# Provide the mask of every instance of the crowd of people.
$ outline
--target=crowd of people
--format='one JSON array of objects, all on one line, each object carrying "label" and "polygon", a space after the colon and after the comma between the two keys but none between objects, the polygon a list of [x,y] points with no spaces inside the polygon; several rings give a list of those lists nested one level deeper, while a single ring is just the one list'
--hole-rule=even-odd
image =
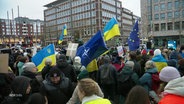
[{"label": "crowd of people", "polygon": [[81,64],[81,58],[78,56],[76,56],[72,59],[66,56],[66,51],[59,51],[56,55],[56,64],[52,67],[52,60],[48,58],[44,59],[45,64],[44,68],[39,73],[35,64],[31,60],[31,53],[25,53],[19,50],[12,50],[11,57],[15,60],[9,59],[9,66],[8,73],[0,73],[0,104],[184,104],[184,83],[183,85],[184,77],[183,79],[184,72],[184,45],[180,45],[182,46],[176,50],[163,48],[147,50],[145,49],[133,51],[124,51],[124,56],[119,56],[116,49],[112,49],[107,53],[98,57],[97,60],[98,70],[90,71],[86,67]]}]

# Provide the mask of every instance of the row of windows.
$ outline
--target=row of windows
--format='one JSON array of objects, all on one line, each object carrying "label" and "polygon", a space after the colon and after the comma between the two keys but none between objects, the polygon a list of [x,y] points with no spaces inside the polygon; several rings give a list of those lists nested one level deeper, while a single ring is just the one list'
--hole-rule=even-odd
[{"label": "row of windows", "polygon": [[[172,23],[174,22],[164,23],[158,24],[154,24],[154,31],[159,31],[172,30],[180,30],[180,29],[184,30],[184,21],[180,22],[178,21],[179,22],[176,22]],[[181,26],[180,25],[181,22]]]},{"label": "row of windows", "polygon": [[96,0],[79,0],[77,1],[73,1],[72,3],[72,7],[78,6],[83,4],[88,3],[91,1],[92,2]]},{"label": "row of windows", "polygon": [[102,14],[103,17],[108,17],[109,18],[116,17],[116,15],[105,11],[103,11]]},{"label": "row of windows", "polygon": [[73,18],[73,20],[78,20],[88,18],[97,16],[96,15],[96,11],[92,11],[90,12],[86,12],[81,14],[75,15],[71,18]]},{"label": "row of windows", "polygon": [[[181,6],[181,8],[184,7],[184,0],[181,4],[179,1],[175,1],[174,4],[174,6],[172,2],[168,2],[167,4],[163,3],[159,5],[154,5],[154,11],[157,12],[159,11],[159,7],[160,7],[160,11],[163,11],[167,9],[167,10],[171,10],[173,7],[173,5],[175,9],[180,9]],[[150,13],[151,9],[150,6],[148,6],[148,10]],[[167,6],[167,7],[166,8],[166,6]]]},{"label": "row of windows", "polygon": [[102,4],[102,8],[110,11],[115,12],[116,10],[117,9],[113,6],[106,4]]},{"label": "row of windows", "polygon": [[[167,18],[170,19],[174,17],[175,18],[180,18],[180,14],[181,14],[179,11],[177,11],[173,12],[161,13],[160,14],[160,20],[164,20],[166,17],[167,14]],[[159,20],[159,14],[154,14],[154,20]],[[181,15],[182,19],[184,16],[184,9],[182,12],[182,17]],[[148,18],[148,20],[151,20],[151,15],[149,15]]]},{"label": "row of windows", "polygon": [[[95,7],[95,3],[92,4],[84,5],[85,6],[74,8],[72,9],[72,13],[78,13],[82,12],[92,9],[96,8]],[[91,8],[90,6],[91,5]]]},{"label": "row of windows", "polygon": [[[154,14],[154,20],[160,20],[158,19],[162,20],[165,20],[166,18],[171,19],[174,17],[175,18],[181,18],[179,17],[183,18],[184,16],[184,10],[181,12],[177,11],[173,12],[162,13],[158,14]],[[152,20],[151,17],[151,15],[148,15],[148,19],[149,21]],[[160,16],[159,17],[159,15],[160,15]]]}]

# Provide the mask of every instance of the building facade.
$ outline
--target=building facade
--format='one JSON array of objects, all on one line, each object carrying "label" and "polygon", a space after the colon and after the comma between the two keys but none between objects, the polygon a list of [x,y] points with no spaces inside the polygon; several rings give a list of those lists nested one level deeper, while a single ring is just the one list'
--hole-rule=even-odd
[{"label": "building facade", "polygon": [[[67,36],[65,36],[64,40],[68,41],[72,41],[77,39],[81,39],[85,42],[91,38],[98,30],[103,30],[103,29],[105,25],[112,17],[116,17],[118,21],[120,29],[122,26],[121,9],[122,5],[119,0],[57,0],[46,5],[44,6],[48,8],[44,11],[45,31],[45,40],[46,44],[53,43],[53,41],[56,45],[62,30],[62,29],[65,23],[67,26]],[[107,41],[109,42],[109,44],[113,42]]]},{"label": "building facade", "polygon": [[178,46],[182,44],[184,44],[184,0],[141,0],[141,8],[142,26],[142,32],[144,36],[149,38],[150,41],[154,40],[153,41],[156,46],[163,46],[167,47],[167,43],[169,40],[173,40],[176,41]]},{"label": "building facade", "polygon": [[0,43],[3,44],[21,44],[32,45],[34,43],[40,43],[41,37],[41,35],[43,35],[44,22],[40,20],[34,20],[24,17],[18,17],[14,19],[0,19]]}]

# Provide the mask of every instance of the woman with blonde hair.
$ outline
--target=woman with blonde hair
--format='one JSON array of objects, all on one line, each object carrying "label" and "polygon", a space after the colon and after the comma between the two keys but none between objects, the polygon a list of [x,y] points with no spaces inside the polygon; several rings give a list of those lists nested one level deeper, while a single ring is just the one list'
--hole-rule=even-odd
[{"label": "woman with blonde hair", "polygon": [[86,79],[80,79],[82,80],[78,81],[78,87],[79,89],[78,94],[80,101],[81,99],[82,104],[111,104],[111,102],[107,99],[105,99],[101,97],[97,96],[98,90],[99,90],[97,84],[96,86],[96,82],[93,80],[89,78],[84,78]]}]

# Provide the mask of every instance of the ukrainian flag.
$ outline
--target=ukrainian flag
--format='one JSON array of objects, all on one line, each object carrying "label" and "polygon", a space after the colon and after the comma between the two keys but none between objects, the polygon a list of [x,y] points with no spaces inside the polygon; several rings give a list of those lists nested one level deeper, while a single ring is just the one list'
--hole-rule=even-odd
[{"label": "ukrainian flag", "polygon": [[32,62],[35,63],[36,67],[37,65],[38,71],[39,72],[44,68],[45,64],[45,60],[46,58],[50,58],[52,61],[52,65],[55,65],[56,63],[55,49],[53,44],[51,44],[41,50],[35,55],[32,57]]},{"label": "ukrainian flag", "polygon": [[104,40],[106,41],[114,37],[115,36],[120,36],[120,32],[117,20],[113,17],[114,18],[110,18],[112,19],[108,22],[104,28]]},{"label": "ukrainian flag", "polygon": [[61,44],[63,40],[65,34],[66,36],[67,34],[67,28],[66,23],[63,28],[62,34],[61,34],[59,39],[58,44]]}]

